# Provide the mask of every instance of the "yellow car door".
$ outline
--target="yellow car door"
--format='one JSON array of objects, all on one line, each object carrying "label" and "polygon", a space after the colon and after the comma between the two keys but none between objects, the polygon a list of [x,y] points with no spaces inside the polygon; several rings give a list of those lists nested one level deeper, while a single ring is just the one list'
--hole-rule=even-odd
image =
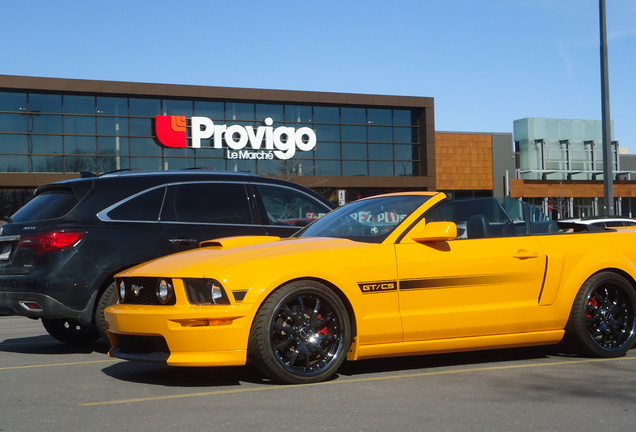
[{"label": "yellow car door", "polygon": [[532,324],[537,308],[546,266],[546,257],[537,239],[531,236],[451,240],[446,242],[419,243],[406,240],[396,246],[398,273],[400,311],[403,323],[404,341],[410,341],[523,332]]}]

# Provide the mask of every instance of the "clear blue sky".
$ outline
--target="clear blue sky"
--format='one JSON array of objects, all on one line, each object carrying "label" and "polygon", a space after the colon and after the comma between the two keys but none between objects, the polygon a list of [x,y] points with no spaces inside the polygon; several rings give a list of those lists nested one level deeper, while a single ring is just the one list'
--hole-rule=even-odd
[{"label": "clear blue sky", "polygon": [[[1,14],[2,74],[123,81],[418,96],[435,98],[437,131],[512,132],[513,120],[526,117],[601,119],[600,73],[599,0],[376,0],[186,1],[142,1],[31,0],[4,2]],[[611,117],[614,122],[614,137],[636,154],[636,0],[607,0]]]}]

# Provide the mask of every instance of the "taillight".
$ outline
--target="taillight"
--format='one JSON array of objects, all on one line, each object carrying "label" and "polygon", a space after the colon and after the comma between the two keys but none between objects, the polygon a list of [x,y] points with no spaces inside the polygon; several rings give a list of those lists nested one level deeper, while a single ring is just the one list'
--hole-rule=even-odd
[{"label": "taillight", "polygon": [[40,233],[34,234],[22,235],[18,244],[18,248],[26,248],[33,249],[37,255],[49,252],[63,250],[74,246],[83,238],[86,232],[82,231],[55,231],[57,232]]}]

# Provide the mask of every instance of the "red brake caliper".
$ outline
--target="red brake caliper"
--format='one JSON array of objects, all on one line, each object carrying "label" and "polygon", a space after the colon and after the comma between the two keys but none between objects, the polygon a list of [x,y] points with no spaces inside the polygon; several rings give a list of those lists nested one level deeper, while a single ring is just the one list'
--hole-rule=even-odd
[{"label": "red brake caliper", "polygon": [[[317,334],[320,334],[324,336],[328,336],[328,328],[326,325],[325,327],[317,332]],[[322,319],[322,315],[318,313],[317,318]]]},{"label": "red brake caliper", "polygon": [[[599,304],[599,301],[594,297],[593,297],[588,300],[588,306],[595,309],[598,308]],[[594,317],[593,316],[589,309],[588,310],[586,314],[586,318],[590,319]]]}]

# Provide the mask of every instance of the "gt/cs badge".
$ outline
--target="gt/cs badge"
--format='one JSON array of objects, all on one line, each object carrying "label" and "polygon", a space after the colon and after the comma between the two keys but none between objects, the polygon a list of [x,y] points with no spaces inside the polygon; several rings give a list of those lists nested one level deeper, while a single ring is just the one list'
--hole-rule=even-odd
[{"label": "gt/cs badge", "polygon": [[376,282],[371,282],[357,283],[363,293],[375,293],[380,292],[393,291],[397,290],[397,285],[396,281],[380,281]]}]

